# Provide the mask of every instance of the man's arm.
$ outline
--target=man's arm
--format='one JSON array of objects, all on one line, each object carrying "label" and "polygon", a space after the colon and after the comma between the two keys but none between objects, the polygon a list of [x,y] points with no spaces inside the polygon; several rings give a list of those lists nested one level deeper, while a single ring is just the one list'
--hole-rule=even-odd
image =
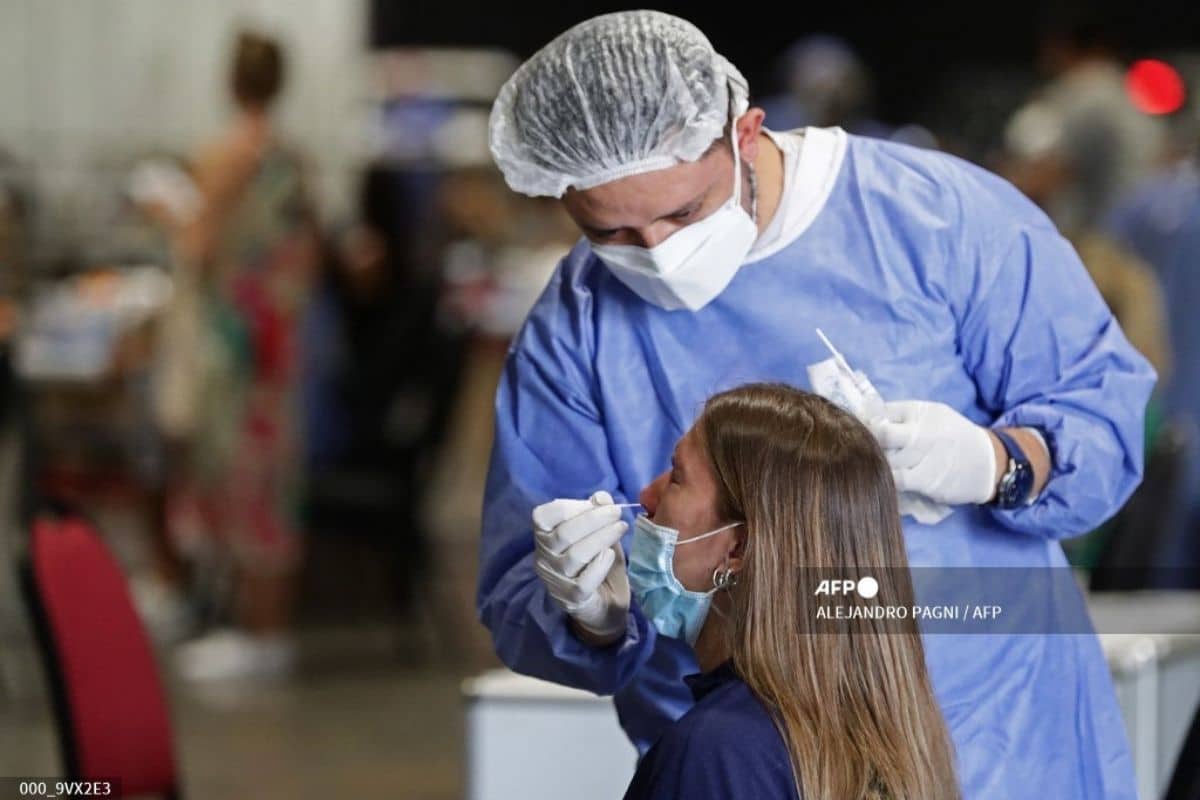
[{"label": "man's arm", "polygon": [[597,647],[578,637],[560,606],[551,599],[533,567],[534,543],[530,517],[533,507],[556,497],[588,497],[598,489],[617,489],[617,480],[609,458],[606,438],[597,412],[580,382],[585,376],[575,370],[575,354],[564,351],[560,342],[529,336],[510,353],[497,395],[495,440],[485,495],[480,577],[477,600],[481,621],[491,630],[498,655],[512,670],[603,694],[611,694],[626,684],[651,655],[656,637],[652,627],[635,607],[629,614],[626,630],[616,641]]},{"label": "man's arm", "polygon": [[[1143,414],[1156,375],[1147,361],[1129,344],[1070,244],[1046,222],[1039,224],[1017,224],[995,229],[990,238],[965,255],[970,280],[953,300],[965,365],[975,381],[983,402],[999,414],[992,427],[1012,430],[1034,466],[1038,499],[1032,506],[994,512],[1011,528],[1058,539],[1089,531],[1119,509],[1140,481],[1143,457]],[[1035,435],[1026,428],[1033,428],[1044,438],[1049,453],[1043,452]],[[997,466],[1008,463],[997,451]]]}]

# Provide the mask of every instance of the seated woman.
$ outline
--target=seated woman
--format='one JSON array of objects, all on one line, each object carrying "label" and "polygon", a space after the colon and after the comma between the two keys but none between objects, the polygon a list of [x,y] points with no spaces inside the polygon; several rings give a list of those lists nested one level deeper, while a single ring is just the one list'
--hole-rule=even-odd
[{"label": "seated woman", "polygon": [[779,384],[752,384],[714,395],[677,446],[671,468],[643,491],[640,499],[648,514],[637,519],[629,563],[631,587],[641,609],[661,633],[691,642],[703,673],[688,680],[697,702],[641,760],[626,799],[770,798],[932,800],[959,797],[952,744],[932,691],[917,625],[910,619],[826,621],[815,610],[829,599],[816,593],[818,577],[845,579],[879,567],[880,601],[911,608],[913,600],[894,486],[888,464],[866,427],[822,397]]}]

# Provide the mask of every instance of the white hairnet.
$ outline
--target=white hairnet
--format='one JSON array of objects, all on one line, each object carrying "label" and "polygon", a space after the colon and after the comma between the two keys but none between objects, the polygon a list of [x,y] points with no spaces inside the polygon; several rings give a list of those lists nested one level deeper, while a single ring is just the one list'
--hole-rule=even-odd
[{"label": "white hairnet", "polygon": [[502,87],[490,115],[490,149],[510,188],[527,195],[561,197],[568,187],[585,189],[620,178],[697,160],[722,133],[731,114],[741,115],[747,108],[748,84],[740,72],[716,51],[701,31],[686,20],[661,12],[642,10],[603,14],[565,31],[524,63]]}]

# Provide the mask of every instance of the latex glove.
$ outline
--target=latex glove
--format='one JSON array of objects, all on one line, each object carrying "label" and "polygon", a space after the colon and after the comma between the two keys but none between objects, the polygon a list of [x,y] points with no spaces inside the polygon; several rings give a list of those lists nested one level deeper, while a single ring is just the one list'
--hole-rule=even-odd
[{"label": "latex glove", "polygon": [[986,503],[993,497],[996,483],[994,450],[989,432],[942,403],[922,401],[885,402],[882,416],[866,421],[884,451],[890,465],[898,492],[920,495],[933,502],[953,505]]},{"label": "latex glove", "polygon": [[629,525],[621,519],[621,512],[607,492],[597,492],[588,500],[558,499],[536,507],[532,513],[535,544],[534,567],[552,599],[584,630],[599,640],[615,641],[626,629],[631,597],[624,555],[619,541]]},{"label": "latex glove", "polygon": [[939,523],[953,512],[953,508],[949,505],[932,501],[923,495],[912,492],[898,492],[898,509],[901,516],[911,516],[918,522],[928,525],[933,525]]}]

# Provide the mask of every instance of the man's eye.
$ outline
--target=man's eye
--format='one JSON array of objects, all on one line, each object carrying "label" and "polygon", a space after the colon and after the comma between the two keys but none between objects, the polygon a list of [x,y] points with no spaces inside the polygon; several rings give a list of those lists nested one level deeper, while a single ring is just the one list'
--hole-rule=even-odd
[{"label": "man's eye", "polygon": [[695,207],[678,212],[673,215],[673,219],[680,220],[685,220],[691,217],[695,213],[696,209]]},{"label": "man's eye", "polygon": [[612,238],[619,232],[616,230],[604,230],[602,231],[592,231],[591,236],[593,239],[600,240],[607,240]]}]

